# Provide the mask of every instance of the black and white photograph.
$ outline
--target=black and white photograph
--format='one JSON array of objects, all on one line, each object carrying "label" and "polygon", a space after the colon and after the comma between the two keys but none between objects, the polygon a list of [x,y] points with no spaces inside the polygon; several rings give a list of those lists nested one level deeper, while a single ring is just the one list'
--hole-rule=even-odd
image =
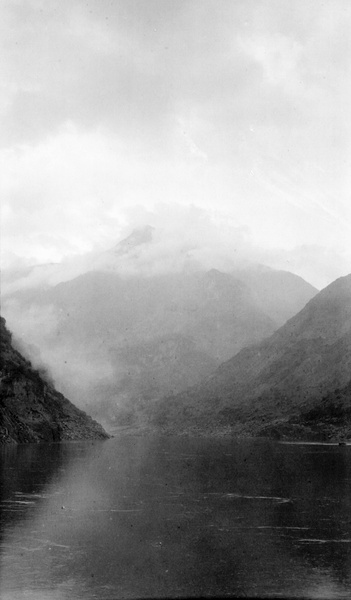
[{"label": "black and white photograph", "polygon": [[0,0],[0,246],[1,272],[0,373],[0,600],[132,600],[238,598],[345,600],[351,598],[351,0]]}]

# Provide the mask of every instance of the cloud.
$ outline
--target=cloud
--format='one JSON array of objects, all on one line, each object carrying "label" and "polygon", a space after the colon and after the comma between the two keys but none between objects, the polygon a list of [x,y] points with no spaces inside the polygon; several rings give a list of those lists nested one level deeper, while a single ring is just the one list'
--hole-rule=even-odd
[{"label": "cloud", "polygon": [[[13,266],[3,270],[2,293],[5,296],[27,288],[53,286],[64,281],[68,281],[90,270],[111,270],[125,276],[137,275],[142,276],[157,275],[170,272],[179,272],[185,269],[207,269],[216,268],[227,271],[258,259],[260,252],[259,248],[254,246],[248,228],[242,227],[233,220],[217,211],[209,212],[196,206],[172,205],[160,203],[148,210],[143,207],[118,207],[119,223],[124,225],[112,243],[104,248],[99,247],[89,252],[71,256],[60,262],[29,267],[28,263],[14,262]],[[123,254],[115,255],[113,248],[118,240],[123,240],[135,229],[141,229],[148,225],[154,228],[151,242],[136,247]]]},{"label": "cloud", "polygon": [[[7,297],[29,288],[54,286],[92,270],[112,271],[124,277],[146,277],[187,270],[209,270],[213,268],[226,272],[256,264],[265,264],[273,268],[287,270],[303,277],[318,288],[322,288],[335,278],[346,274],[350,271],[351,259],[351,249],[346,249],[342,246],[303,245],[290,247],[259,245],[248,227],[243,226],[228,215],[217,210],[209,211],[193,205],[160,203],[149,209],[142,206],[118,208],[120,230],[113,243],[98,247],[89,252],[70,256],[59,262],[31,267],[28,263],[14,263],[13,267],[4,270],[2,280],[2,295]],[[147,226],[153,228],[151,240],[134,246],[122,246],[118,252],[118,242],[126,238],[135,230],[141,230]]]},{"label": "cloud", "polygon": [[73,126],[67,125],[58,135],[37,146],[21,146],[9,152],[2,152],[1,159],[4,176],[1,182],[1,189],[4,200],[2,219],[5,235],[3,254],[8,250],[16,250],[20,255],[27,254],[36,256],[39,261],[58,260],[65,254],[78,253],[92,249],[96,243],[102,243],[105,236],[118,236],[120,222],[109,213],[116,203],[123,203],[123,182],[134,167],[128,160],[119,144],[105,138],[97,133],[78,134]]},{"label": "cloud", "polygon": [[303,53],[303,45],[296,40],[277,33],[270,36],[256,36],[252,38],[241,38],[240,45],[244,52],[261,66],[265,78],[270,85],[279,87],[285,92],[300,95],[304,88],[299,66],[300,61]]},{"label": "cloud", "polygon": [[179,205],[195,205],[211,214],[216,210],[240,227],[247,226],[257,247],[289,250],[302,246],[341,247],[345,254],[349,246],[351,147],[349,48],[350,4],[346,0],[294,3],[279,0],[238,2],[201,0],[166,2],[159,0],[141,1],[17,0],[0,6],[2,31],[0,108],[1,128],[2,261],[8,265],[17,261],[48,262],[105,248],[114,243],[133,222],[127,211],[133,206],[154,212],[156,204]]},{"label": "cloud", "polygon": [[206,269],[216,268],[228,271],[251,260],[255,260],[257,253],[254,247],[248,230],[233,222],[229,222],[225,216],[213,212],[212,214],[196,206],[186,207],[179,205],[158,204],[153,212],[146,211],[143,218],[139,215],[138,225],[151,225],[155,228],[152,242],[141,246],[136,252],[122,258],[119,264],[120,272],[147,275],[152,275],[189,269]]}]

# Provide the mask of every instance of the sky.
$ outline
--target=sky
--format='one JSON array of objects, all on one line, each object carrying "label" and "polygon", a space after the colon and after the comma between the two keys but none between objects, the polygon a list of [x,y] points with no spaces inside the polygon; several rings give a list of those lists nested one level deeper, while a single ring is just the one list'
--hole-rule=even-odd
[{"label": "sky", "polygon": [[293,271],[320,288],[351,271],[351,70],[351,3],[347,0],[4,0],[0,7],[0,135],[1,257],[3,266],[68,261],[112,246],[135,228],[150,224],[166,230],[168,239],[194,238],[207,254],[218,244],[231,255],[239,244],[241,254],[274,267]]}]

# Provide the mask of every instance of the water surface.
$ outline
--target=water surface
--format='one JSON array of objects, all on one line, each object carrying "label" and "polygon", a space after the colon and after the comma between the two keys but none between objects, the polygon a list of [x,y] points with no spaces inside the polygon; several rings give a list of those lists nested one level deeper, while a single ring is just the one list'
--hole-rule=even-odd
[{"label": "water surface", "polygon": [[104,442],[31,445],[2,448],[0,551],[1,599],[93,599],[211,596],[234,596],[336,598],[351,598],[351,447],[319,445],[289,445],[269,442],[155,437],[151,438],[122,436]]}]

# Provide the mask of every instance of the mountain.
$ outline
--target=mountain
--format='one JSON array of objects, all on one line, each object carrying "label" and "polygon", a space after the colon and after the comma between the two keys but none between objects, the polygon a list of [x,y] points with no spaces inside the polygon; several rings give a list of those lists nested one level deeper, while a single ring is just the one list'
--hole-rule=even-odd
[{"label": "mountain", "polygon": [[[201,383],[178,395],[163,399],[154,405],[150,420],[159,427],[170,430],[198,430],[209,431],[230,430],[236,433],[293,437],[313,435],[337,435],[338,427],[327,420],[323,430],[323,421],[319,422],[318,415],[323,413],[325,418],[333,416],[334,398],[338,399],[338,414],[349,418],[351,400],[350,395],[351,367],[351,274],[337,280],[319,293],[295,316],[268,338],[257,344],[244,349],[231,359],[223,364],[209,377]],[[347,425],[351,435],[351,421]]]},{"label": "mountain", "polygon": [[177,394],[196,384],[244,347],[260,341],[271,334],[316,294],[317,290],[296,275],[259,266],[224,273],[217,269],[204,270],[185,259],[182,269],[177,268],[160,272],[149,265],[160,264],[160,232],[149,226],[134,231],[112,248],[84,261],[86,272],[76,275],[79,265],[66,272],[63,265],[37,267],[31,272],[23,271],[19,279],[8,277],[3,297],[3,312],[17,340],[25,339],[30,357],[35,365],[45,362],[49,367],[57,388],[79,406],[106,423],[138,421],[147,404],[167,394]]},{"label": "mountain", "polygon": [[242,281],[248,286],[252,293],[257,306],[280,326],[302,309],[309,300],[316,294],[317,290],[302,278],[292,273],[285,271],[272,269],[263,265],[259,265],[244,269],[233,272],[233,275]]},{"label": "mountain", "polygon": [[142,228],[133,230],[131,234],[119,242],[112,250],[108,251],[109,254],[113,254],[116,256],[120,256],[134,251],[143,246],[152,242],[155,230],[155,228],[149,225]]},{"label": "mountain", "polygon": [[5,320],[0,316],[0,372],[1,376],[0,385],[0,443],[13,442],[23,443],[30,442],[91,439],[103,439],[108,437],[102,427],[83,412],[77,408],[62,395],[56,391],[44,372],[33,369],[31,363],[27,360],[13,347],[11,334],[6,327]]}]

